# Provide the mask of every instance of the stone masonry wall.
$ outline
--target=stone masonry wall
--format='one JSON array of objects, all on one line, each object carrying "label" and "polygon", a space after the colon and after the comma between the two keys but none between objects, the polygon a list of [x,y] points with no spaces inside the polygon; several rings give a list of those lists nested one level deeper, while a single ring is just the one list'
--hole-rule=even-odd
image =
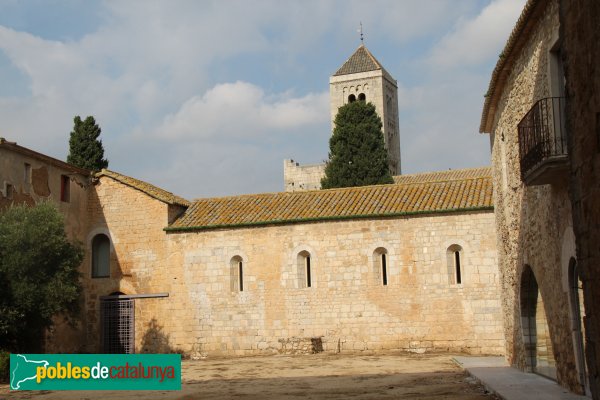
[{"label": "stone masonry wall", "polygon": [[600,38],[600,2],[580,0],[561,0],[561,33],[563,44],[567,97],[566,110],[568,138],[568,148],[571,163],[570,190],[573,211],[574,229],[577,245],[577,257],[583,283],[586,316],[585,320],[587,364],[589,371],[590,388],[594,399],[600,399],[600,278],[598,271],[600,263],[600,186],[600,50]]},{"label": "stone masonry wall", "polygon": [[325,164],[301,165],[293,160],[284,160],[284,183],[286,192],[313,190],[321,189],[321,180],[325,174]]},{"label": "stone masonry wall", "polygon": [[[386,219],[331,222],[183,233],[165,233],[170,206],[104,176],[89,200],[91,217],[87,245],[96,233],[109,233],[113,245],[110,278],[91,278],[89,252],[83,266],[85,274],[87,351],[100,351],[99,296],[119,292],[127,294],[170,293],[168,298],[135,299],[136,352],[177,351],[192,356],[261,354],[382,349],[399,349],[417,352],[435,350],[462,351],[477,354],[502,354],[504,349],[496,258],[494,219],[492,211]],[[447,249],[454,244],[461,246],[462,284],[455,284],[452,266],[448,265]],[[310,253],[312,286],[303,288],[299,282],[298,254],[303,251]],[[242,257],[244,291],[231,290],[231,258]],[[388,284],[384,286],[374,253],[379,247],[387,250]]]},{"label": "stone masonry wall", "polygon": [[388,151],[388,158],[391,175],[397,175],[401,173],[401,163],[398,108],[397,85],[395,80],[381,70],[338,76],[331,76],[330,81],[330,107],[332,131],[334,127],[334,121],[340,107],[348,103],[348,95],[353,94],[357,96],[361,93],[366,94],[366,101],[373,103],[382,122],[382,129],[384,137],[385,146]]},{"label": "stone masonry wall", "polygon": [[[90,193],[89,206],[90,221],[86,244],[88,251],[83,267],[87,311],[85,320],[87,351],[100,351],[99,297],[117,292],[128,294],[169,293],[167,298],[135,299],[136,352],[174,351],[197,357],[208,355],[236,355],[384,349],[399,349],[417,352],[433,350],[461,351],[476,354],[502,354],[504,350],[493,212],[489,211],[398,218],[314,223],[180,233],[167,233],[163,230],[172,211],[167,205],[108,177],[102,177]],[[91,278],[90,243],[97,233],[109,234],[112,244],[110,278]],[[301,287],[298,271],[298,253],[309,252],[311,260],[311,287]],[[455,284],[454,266],[449,264],[447,249],[454,244],[461,247],[462,284]],[[231,259],[237,256],[242,259],[244,291],[232,290]],[[382,248],[387,250],[387,285],[383,285],[375,251]]]},{"label": "stone masonry wall", "polygon": [[526,264],[532,268],[544,302],[551,341],[556,362],[558,383],[575,391],[580,390],[575,364],[569,309],[567,272],[569,258],[575,257],[572,236],[571,210],[566,182],[561,185],[526,186],[521,182],[517,125],[537,100],[551,96],[548,73],[549,51],[558,35],[558,4],[556,0],[544,4],[545,10],[526,44],[520,51],[505,85],[495,117],[492,132],[493,144],[492,157],[498,248],[506,342],[506,352],[509,362],[524,370],[528,368],[521,324],[520,297],[521,275]]},{"label": "stone masonry wall", "polygon": [[[88,177],[74,173],[57,165],[42,161],[34,157],[26,155],[0,147],[0,209],[11,204],[25,204],[32,205],[45,201],[52,201],[64,216],[67,233],[72,239],[83,240],[86,228],[85,224],[87,207],[87,190],[90,185]],[[61,201],[61,175],[70,176],[70,196],[69,201]],[[13,188],[12,199],[7,198],[6,188],[9,183]],[[25,164],[30,165],[30,176],[26,178],[25,169]]]},{"label": "stone masonry wall", "polygon": [[[88,233],[85,240],[86,254],[82,267],[86,310],[85,319],[87,351],[100,352],[100,297],[118,292],[125,294],[147,294],[169,292],[173,297],[168,300],[173,300],[184,310],[190,306],[178,297],[178,277],[169,272],[168,261],[170,256],[163,228],[168,225],[169,211],[168,205],[141,192],[104,176],[89,193],[89,217]],[[143,338],[153,335],[160,331],[153,320],[164,320],[168,317],[165,299],[136,299],[136,347],[141,348]],[[91,278],[91,245],[93,237],[100,233],[108,235],[111,241],[110,278]],[[144,312],[147,307],[152,309],[151,316]],[[170,306],[168,312],[173,312],[176,307]],[[189,312],[185,315],[191,316]]]},{"label": "stone masonry wall", "polygon": [[[313,339],[320,339],[324,351],[395,349],[419,352],[434,350],[462,351],[477,354],[502,354],[504,347],[500,308],[493,217],[491,212],[470,213],[407,218],[302,224],[256,228],[168,234],[170,259],[168,269],[182,285],[167,299],[174,309],[167,318],[157,320],[168,334],[173,347],[200,355],[242,355],[260,353],[284,353],[313,348],[307,344]],[[453,243],[462,246],[463,284],[457,285],[449,274],[446,251]],[[298,254],[304,250],[311,255],[312,287],[302,287],[298,275]],[[374,268],[373,252],[381,246],[388,251],[388,283],[385,287]],[[244,291],[231,291],[231,259],[238,256],[243,260]],[[190,307],[181,307],[179,300]]]}]

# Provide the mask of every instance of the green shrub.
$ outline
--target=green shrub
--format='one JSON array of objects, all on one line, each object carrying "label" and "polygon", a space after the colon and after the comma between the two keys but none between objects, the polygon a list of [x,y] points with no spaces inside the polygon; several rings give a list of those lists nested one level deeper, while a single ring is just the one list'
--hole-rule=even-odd
[{"label": "green shrub", "polygon": [[10,353],[4,351],[0,351],[0,383],[8,383],[9,379],[10,357]]},{"label": "green shrub", "polygon": [[53,204],[41,203],[34,207],[14,206],[0,212],[0,349],[26,353],[36,353],[41,352],[45,330],[52,325],[52,317],[59,314],[77,317],[81,288],[78,269],[83,257],[83,250],[80,245],[71,244],[65,232],[63,217]]}]

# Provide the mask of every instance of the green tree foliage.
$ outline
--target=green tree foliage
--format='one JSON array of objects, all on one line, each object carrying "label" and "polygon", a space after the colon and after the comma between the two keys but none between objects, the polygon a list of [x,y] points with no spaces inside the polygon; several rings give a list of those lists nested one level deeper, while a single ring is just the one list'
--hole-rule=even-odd
[{"label": "green tree foliage", "polygon": [[329,158],[325,170],[325,176],[321,182],[322,189],[331,188],[393,183],[388,165],[387,152],[385,148],[381,121],[376,112],[374,105],[360,101],[354,101],[339,108],[335,121],[335,127],[330,142]]},{"label": "green tree foliage", "polygon": [[102,142],[99,138],[101,131],[100,127],[96,123],[92,116],[88,116],[83,122],[79,116],[74,117],[74,128],[70,135],[69,146],[70,144],[70,151],[67,160],[68,163],[81,168],[97,171],[108,167],[108,160],[104,159],[104,151]]},{"label": "green tree foliage", "polygon": [[72,318],[77,315],[80,290],[78,267],[83,259],[83,250],[79,244],[71,244],[65,233],[63,217],[51,203],[43,203],[34,207],[21,206],[13,206],[0,213],[0,349],[15,351],[37,352],[41,350],[44,330],[52,324],[52,317],[60,313]]}]

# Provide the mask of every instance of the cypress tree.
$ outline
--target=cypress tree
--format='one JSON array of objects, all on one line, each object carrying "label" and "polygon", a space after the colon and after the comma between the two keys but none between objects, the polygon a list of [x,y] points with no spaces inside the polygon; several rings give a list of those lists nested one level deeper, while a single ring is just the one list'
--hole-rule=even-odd
[{"label": "cypress tree", "polygon": [[381,120],[377,114],[373,104],[362,101],[354,101],[339,108],[338,113],[334,121],[335,127],[331,136],[329,158],[325,170],[325,176],[321,182],[322,189],[393,183],[388,164],[387,152],[385,148]]},{"label": "cypress tree", "polygon": [[102,142],[99,138],[101,131],[100,127],[96,124],[95,120],[92,116],[88,116],[83,122],[79,116],[74,117],[74,128],[70,135],[69,145],[70,149],[67,162],[78,167],[94,171],[98,171],[108,167],[108,160],[104,159],[104,151]]}]

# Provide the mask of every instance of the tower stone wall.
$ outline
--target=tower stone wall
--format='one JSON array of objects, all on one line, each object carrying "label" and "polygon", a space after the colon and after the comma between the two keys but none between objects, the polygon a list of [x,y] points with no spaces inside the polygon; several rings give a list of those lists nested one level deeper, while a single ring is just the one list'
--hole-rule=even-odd
[{"label": "tower stone wall", "polygon": [[375,106],[376,110],[382,121],[382,129],[384,136],[385,146],[388,152],[389,169],[392,175],[401,175],[401,166],[398,107],[397,82],[384,69],[343,75],[335,75],[330,78],[330,104],[332,131],[334,127],[334,121],[339,108],[349,102],[352,95],[359,100],[359,95],[364,94],[366,102],[370,102]]},{"label": "tower stone wall", "polygon": [[325,164],[319,164],[301,165],[293,160],[284,160],[284,179],[285,191],[289,192],[311,190],[317,190],[321,188],[321,181],[325,174]]},{"label": "tower stone wall", "polygon": [[[397,81],[386,71],[365,46],[361,45],[330,78],[330,106],[331,126],[332,132],[335,126],[334,122],[339,108],[351,101],[365,101],[373,104],[381,120],[384,139],[384,144],[388,154],[388,163],[391,176],[401,175],[401,159],[399,125]],[[324,174],[325,164],[316,164],[302,166],[290,160],[284,160],[284,186],[286,191],[296,191],[320,189],[320,182]]]}]

